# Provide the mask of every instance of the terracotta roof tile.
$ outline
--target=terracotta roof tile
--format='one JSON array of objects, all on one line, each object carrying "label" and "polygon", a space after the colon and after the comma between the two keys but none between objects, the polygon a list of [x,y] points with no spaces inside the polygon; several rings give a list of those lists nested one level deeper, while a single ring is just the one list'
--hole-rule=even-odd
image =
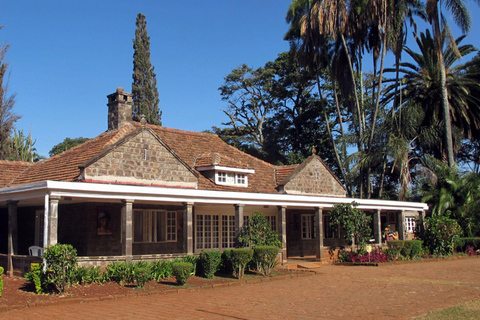
[{"label": "terracotta roof tile", "polygon": [[[241,164],[251,169],[255,169],[255,174],[248,174],[248,187],[225,186],[216,184],[199,173],[198,188],[206,190],[231,191],[244,192],[273,193],[277,193],[275,175],[275,166],[243,152],[229,145],[216,135],[211,133],[203,133],[186,131],[158,126],[148,125],[174,152],[190,166],[194,167],[197,159],[199,155],[213,154],[226,155],[236,164]],[[136,127],[141,124],[135,123]],[[232,164],[233,168],[236,165]]]},{"label": "terracotta roof tile", "polygon": [[194,165],[196,167],[205,167],[215,165],[233,168],[245,169],[249,169],[249,165],[247,163],[243,163],[226,155],[222,155],[218,153],[204,153],[196,158]]},{"label": "terracotta roof tile", "polygon": [[299,165],[300,164],[296,164],[292,165],[276,166],[276,181],[277,185],[281,185],[284,180],[292,174]]},{"label": "terracotta roof tile", "polygon": [[19,175],[25,170],[34,164],[30,162],[0,160],[0,188],[4,187],[11,181]]},{"label": "terracotta roof tile", "polygon": [[6,186],[12,186],[49,180],[58,181],[76,181],[80,172],[79,166],[103,150],[103,149],[129,132],[135,130],[134,126],[128,125],[119,130],[105,132],[100,135],[66,151],[47,159],[36,163],[25,170]]},{"label": "terracotta roof tile", "polygon": [[[193,132],[146,124],[186,165],[191,167],[198,175],[198,188],[205,190],[269,193],[277,193],[277,183],[286,179],[298,169],[298,165],[277,167],[241,151],[229,145],[216,135],[211,133]],[[50,158],[32,165],[17,165],[25,169],[17,177],[3,178],[10,183],[4,182],[4,186],[12,186],[49,180],[60,181],[77,181],[80,173],[79,167],[103,152],[114,144],[143,126],[139,123],[134,122],[116,130],[108,131],[86,142]],[[221,166],[252,169],[256,172],[248,175],[248,187],[241,187],[218,185],[193,168],[202,165],[211,165],[216,162]],[[3,168],[0,163],[0,172]]]}]

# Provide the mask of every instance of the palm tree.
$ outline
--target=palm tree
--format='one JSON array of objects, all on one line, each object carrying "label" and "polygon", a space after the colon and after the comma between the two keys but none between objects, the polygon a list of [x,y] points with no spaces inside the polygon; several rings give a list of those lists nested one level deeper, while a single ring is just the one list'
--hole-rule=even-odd
[{"label": "palm tree", "polygon": [[[435,42],[435,52],[437,56],[438,69],[440,70],[440,78],[442,105],[444,132],[448,164],[451,168],[455,163],[454,156],[453,133],[452,128],[451,113],[453,108],[449,104],[448,98],[447,77],[445,71],[445,61],[443,53],[444,38],[445,34],[449,35],[449,42],[453,50],[456,51],[456,47],[447,22],[440,9],[440,5],[443,4],[445,8],[449,10],[452,15],[455,22],[460,28],[464,34],[468,33],[471,26],[470,16],[464,0],[427,0],[426,9],[429,21],[433,29],[433,35]],[[480,0],[476,0],[479,4]]]},{"label": "palm tree", "polygon": [[[421,53],[415,52],[406,46],[405,51],[413,61],[412,63],[401,63],[399,71],[403,74],[402,84],[399,88],[404,102],[399,106],[399,110],[403,109],[418,113],[414,108],[422,108],[422,120],[418,125],[416,133],[418,145],[423,152],[432,153],[436,159],[444,160],[448,147],[443,142],[444,133],[443,102],[440,98],[443,87],[440,66],[436,52],[435,41],[428,30],[416,40]],[[472,45],[463,45],[459,46],[464,37],[459,37],[456,42],[458,55],[448,46],[442,54],[444,58],[443,69],[447,79],[446,86],[449,92],[448,102],[453,121],[451,127],[458,151],[462,137],[471,136],[471,132],[480,129],[480,99],[471,93],[478,92],[480,85],[469,70],[466,64],[454,65],[460,57],[476,51]],[[385,102],[392,101],[395,97],[395,83],[387,88]],[[394,72],[396,69],[387,69],[387,72]],[[385,81],[394,83],[395,79],[390,79]]]}]

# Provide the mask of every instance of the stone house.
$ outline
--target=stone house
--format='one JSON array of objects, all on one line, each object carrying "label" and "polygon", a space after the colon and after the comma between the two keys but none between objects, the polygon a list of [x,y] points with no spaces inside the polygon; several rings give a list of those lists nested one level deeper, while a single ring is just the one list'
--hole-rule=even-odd
[{"label": "stone house", "polygon": [[329,223],[328,213],[335,204],[356,202],[359,207],[373,216],[372,223],[376,242],[380,244],[382,228],[388,226],[398,231],[401,239],[406,238],[413,227],[416,216],[422,217],[427,205],[420,203],[347,198],[342,183],[317,155],[313,154],[300,165],[275,166],[245,153],[227,144],[214,134],[184,131],[132,121],[131,112],[132,96],[119,87],[114,94],[108,95],[108,130],[91,140],[50,158],[33,164],[20,162],[0,161],[0,262],[9,272],[26,270],[34,257],[28,257],[28,248],[33,245],[42,246],[58,243],[70,243],[77,249],[80,263],[86,265],[99,265],[118,260],[140,260],[163,259],[210,250],[222,250],[233,247],[236,236],[246,220],[255,210],[263,213],[278,232],[284,247],[281,253],[282,262],[286,263],[287,257],[312,255],[322,260],[328,247],[345,245],[340,230]]}]

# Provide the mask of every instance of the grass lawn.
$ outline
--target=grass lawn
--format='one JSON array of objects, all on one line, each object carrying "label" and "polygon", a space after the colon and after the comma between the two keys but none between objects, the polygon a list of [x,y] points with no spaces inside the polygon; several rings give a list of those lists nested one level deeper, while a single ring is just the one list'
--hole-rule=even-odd
[{"label": "grass lawn", "polygon": [[438,311],[432,312],[426,315],[421,317],[415,318],[417,320],[443,320],[456,319],[454,320],[460,319],[464,320],[473,319],[480,319],[480,300],[470,302],[453,307]]}]

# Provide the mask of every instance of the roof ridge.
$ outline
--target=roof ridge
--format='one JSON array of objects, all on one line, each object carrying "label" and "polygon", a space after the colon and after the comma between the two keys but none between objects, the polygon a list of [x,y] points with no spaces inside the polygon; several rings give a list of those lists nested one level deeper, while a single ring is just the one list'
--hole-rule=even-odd
[{"label": "roof ridge", "polygon": [[[185,130],[167,127],[166,127],[160,125],[148,124],[147,122],[146,126],[147,126],[154,130],[168,131],[169,132],[185,134],[201,136],[218,136],[217,134],[208,132],[202,132]],[[143,126],[139,122],[133,121],[132,120],[132,124],[136,127]]]},{"label": "roof ridge", "polygon": [[129,123],[126,123],[125,125],[118,129],[116,131],[111,139],[105,143],[104,148],[114,144],[127,135],[132,132],[138,129],[133,125]]},{"label": "roof ridge", "polygon": [[0,164],[2,163],[6,164],[10,164],[25,165],[32,165],[36,162],[30,162],[19,160],[0,160]]},{"label": "roof ridge", "polygon": [[275,168],[276,166],[268,162],[256,157],[245,152],[229,144],[222,139],[217,135],[216,135],[219,139],[223,141],[229,148],[233,148],[235,150],[244,154],[249,157],[255,159],[253,160],[261,162],[268,166],[272,168]]}]

